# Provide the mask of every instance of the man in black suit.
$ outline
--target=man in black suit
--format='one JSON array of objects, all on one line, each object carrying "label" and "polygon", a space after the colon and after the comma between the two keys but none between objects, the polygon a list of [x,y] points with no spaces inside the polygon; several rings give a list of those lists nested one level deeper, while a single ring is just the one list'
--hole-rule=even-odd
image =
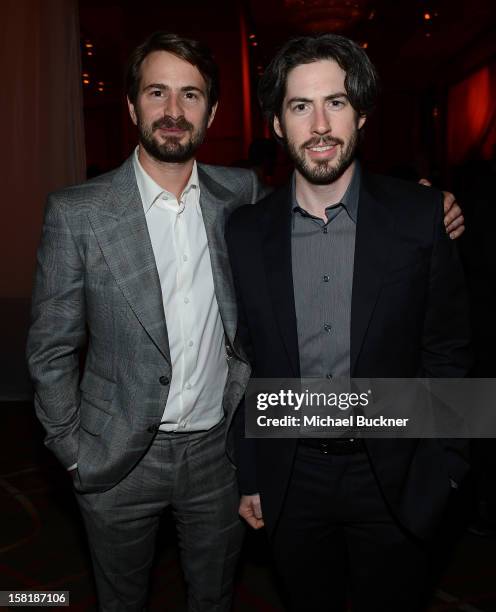
[{"label": "man in black suit", "polygon": [[[227,239],[238,300],[240,321],[238,330],[252,365],[254,378],[327,377],[399,378],[464,376],[470,364],[468,320],[463,277],[454,247],[443,227],[442,195],[437,190],[364,172],[354,155],[361,131],[376,100],[377,72],[363,50],[347,38],[330,34],[294,39],[285,45],[267,68],[260,85],[260,100],[277,137],[284,143],[296,167],[291,183],[255,205],[235,210],[228,224]],[[265,526],[272,544],[276,562],[292,611],[344,610],[347,585],[354,612],[403,612],[422,609],[428,590],[433,538],[469,467],[456,441],[375,439],[244,439],[241,410],[238,441],[239,480],[243,494],[239,513],[255,528]]]}]

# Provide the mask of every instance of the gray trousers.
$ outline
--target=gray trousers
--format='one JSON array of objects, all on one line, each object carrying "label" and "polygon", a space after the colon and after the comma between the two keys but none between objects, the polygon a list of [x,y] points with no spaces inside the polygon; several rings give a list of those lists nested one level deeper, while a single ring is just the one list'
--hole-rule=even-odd
[{"label": "gray trousers", "polygon": [[99,610],[107,612],[139,611],[145,607],[150,570],[154,554],[156,536],[162,511],[170,505],[178,534],[182,566],[188,590],[188,612],[224,612],[230,609],[234,575],[243,537],[244,528],[238,515],[239,497],[233,468],[226,458],[224,440],[225,427],[223,423],[206,432],[179,434],[159,432],[147,453],[129,474],[113,488],[102,493],[76,494],[86,528],[93,562],[99,601]]}]

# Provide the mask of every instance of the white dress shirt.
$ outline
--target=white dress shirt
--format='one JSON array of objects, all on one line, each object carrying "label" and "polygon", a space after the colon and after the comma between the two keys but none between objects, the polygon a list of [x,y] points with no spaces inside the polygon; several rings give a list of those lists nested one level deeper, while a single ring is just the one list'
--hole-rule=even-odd
[{"label": "white dress shirt", "polygon": [[178,201],[173,194],[163,189],[145,172],[138,159],[138,147],[133,160],[137,183],[142,202],[160,281],[172,366],[172,374],[169,395],[165,406],[160,429],[167,431],[193,431],[206,430],[217,424],[223,416],[222,403],[223,393],[228,370],[225,349],[224,332],[214,288],[210,257],[200,203],[200,190],[196,160],[189,180]]}]

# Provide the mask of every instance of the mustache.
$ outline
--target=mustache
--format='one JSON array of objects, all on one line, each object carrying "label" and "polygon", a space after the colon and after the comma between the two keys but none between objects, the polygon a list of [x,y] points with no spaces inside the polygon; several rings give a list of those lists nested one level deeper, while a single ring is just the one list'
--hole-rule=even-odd
[{"label": "mustache", "polygon": [[153,122],[151,127],[153,132],[158,129],[165,129],[174,128],[186,131],[193,131],[194,127],[191,123],[186,120],[184,116],[182,116],[176,119],[170,116],[166,116],[162,118]]},{"label": "mustache", "polygon": [[323,136],[319,137],[314,137],[305,142],[301,146],[301,148],[307,148],[319,146],[327,146],[344,145],[344,141],[338,138],[329,136]]}]

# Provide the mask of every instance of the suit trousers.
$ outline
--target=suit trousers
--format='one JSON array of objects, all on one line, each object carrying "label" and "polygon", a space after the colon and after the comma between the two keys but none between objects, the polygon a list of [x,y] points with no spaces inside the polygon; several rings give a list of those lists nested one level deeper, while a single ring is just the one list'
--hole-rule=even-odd
[{"label": "suit trousers", "polygon": [[342,612],[347,609],[347,599],[351,599],[352,612],[407,612],[423,609],[429,590],[431,556],[427,547],[402,529],[394,520],[384,500],[365,452],[349,455],[324,455],[315,449],[299,445],[285,503],[272,541],[276,567],[281,578],[290,610],[297,612]]},{"label": "suit trousers", "polygon": [[112,488],[104,492],[84,494],[76,493],[87,532],[93,563],[99,602],[99,610],[109,612],[143,610],[146,604],[149,578],[160,517],[165,507],[171,507],[178,535],[182,567],[188,587],[188,612],[224,612],[230,609],[234,575],[244,533],[244,528],[238,515],[239,496],[235,479],[235,472],[225,453],[225,422],[208,431],[191,433],[168,433],[159,431],[145,455],[127,476]]}]

